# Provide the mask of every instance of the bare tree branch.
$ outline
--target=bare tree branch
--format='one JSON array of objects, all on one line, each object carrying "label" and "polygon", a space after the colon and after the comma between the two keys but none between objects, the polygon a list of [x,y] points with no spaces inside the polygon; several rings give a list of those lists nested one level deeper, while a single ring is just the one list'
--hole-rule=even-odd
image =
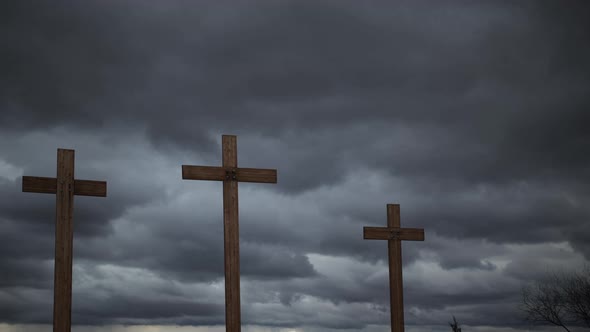
[{"label": "bare tree branch", "polygon": [[585,267],[581,272],[569,273],[554,273],[546,275],[544,279],[536,281],[522,288],[522,296],[521,309],[526,315],[526,320],[535,323],[548,323],[561,327],[567,331],[571,331],[566,325],[584,325],[590,328],[590,267]]},{"label": "bare tree branch", "polygon": [[575,318],[577,322],[581,323],[590,328],[590,266],[587,266],[581,271],[568,276],[564,276],[565,281],[562,290],[565,295],[566,301],[566,308]]},{"label": "bare tree branch", "polygon": [[461,328],[459,326],[458,322],[457,322],[455,317],[453,314],[453,319],[454,323],[449,322],[449,324],[451,327],[453,332],[461,332]]}]

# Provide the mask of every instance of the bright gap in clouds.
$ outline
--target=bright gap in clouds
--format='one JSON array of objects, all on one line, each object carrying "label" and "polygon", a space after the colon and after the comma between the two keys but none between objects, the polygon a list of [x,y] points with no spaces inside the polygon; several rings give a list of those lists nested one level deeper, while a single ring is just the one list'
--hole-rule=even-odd
[{"label": "bright gap in clouds", "polygon": [[23,170],[5,161],[0,159],[0,178],[12,181],[16,180],[19,177],[23,175]]}]

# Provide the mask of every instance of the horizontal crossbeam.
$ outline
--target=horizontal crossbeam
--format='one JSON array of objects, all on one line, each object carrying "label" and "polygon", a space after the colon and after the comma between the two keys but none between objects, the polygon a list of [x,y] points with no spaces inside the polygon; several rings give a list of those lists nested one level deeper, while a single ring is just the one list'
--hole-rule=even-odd
[{"label": "horizontal crossbeam", "polygon": [[[27,176],[22,176],[22,192],[29,192],[55,194],[57,191],[57,178]],[[106,197],[107,189],[107,185],[105,181],[81,180],[76,179],[74,182],[74,195],[89,196]]]},{"label": "horizontal crossbeam", "polygon": [[364,227],[363,230],[364,239],[369,240],[391,240],[396,239],[401,240],[420,241],[424,241],[424,229],[415,228],[379,227]]},{"label": "horizontal crossbeam", "polygon": [[273,169],[238,168],[228,167],[198,166],[186,165],[182,165],[182,178],[186,180],[203,180],[218,181],[233,180],[241,182],[272,183],[277,183],[277,171]]}]

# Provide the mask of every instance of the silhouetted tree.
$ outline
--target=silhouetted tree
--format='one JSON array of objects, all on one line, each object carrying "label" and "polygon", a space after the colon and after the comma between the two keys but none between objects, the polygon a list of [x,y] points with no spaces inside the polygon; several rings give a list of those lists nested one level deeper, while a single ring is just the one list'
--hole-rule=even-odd
[{"label": "silhouetted tree", "polygon": [[521,309],[525,312],[527,320],[534,323],[549,323],[561,327],[567,331],[571,331],[567,326],[578,325],[584,325],[590,328],[590,267],[587,266],[580,271],[567,274],[565,273],[555,273],[548,275],[543,281],[536,281],[522,289],[522,304]]},{"label": "silhouetted tree", "polygon": [[590,327],[590,266],[588,266],[581,272],[575,273],[567,277],[567,278],[563,284],[563,290],[566,301],[566,310],[575,318],[576,322],[581,323],[587,327]]},{"label": "silhouetted tree", "polygon": [[453,314],[453,323],[449,322],[449,323],[451,327],[453,332],[461,332],[461,328],[459,326],[458,322],[457,322],[455,317]]}]

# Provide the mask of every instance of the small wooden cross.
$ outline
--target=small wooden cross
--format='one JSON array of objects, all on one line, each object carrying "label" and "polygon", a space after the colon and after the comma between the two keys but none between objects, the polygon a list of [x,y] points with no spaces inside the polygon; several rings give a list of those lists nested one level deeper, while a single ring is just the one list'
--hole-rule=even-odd
[{"label": "small wooden cross", "polygon": [[390,290],[391,332],[404,332],[403,296],[402,268],[401,247],[401,240],[424,241],[424,229],[412,228],[400,228],[400,204],[387,204],[387,219],[388,227],[364,227],[364,239],[373,240],[388,240],[389,268]]},{"label": "small wooden cross", "polygon": [[54,293],[53,332],[71,332],[72,276],[73,223],[73,195],[106,197],[106,182],[102,181],[80,180],[74,179],[74,161],[75,157],[74,150],[57,149],[57,178],[22,176],[22,192],[29,192],[56,194],[56,213],[55,246]]},{"label": "small wooden cross", "polygon": [[226,332],[241,332],[240,311],[240,287],[239,244],[238,201],[238,182],[277,183],[277,170],[271,169],[237,168],[237,140],[235,135],[222,135],[222,167],[196,166],[182,165],[182,178],[188,180],[202,180],[223,181],[224,241],[225,287],[226,321]]}]

